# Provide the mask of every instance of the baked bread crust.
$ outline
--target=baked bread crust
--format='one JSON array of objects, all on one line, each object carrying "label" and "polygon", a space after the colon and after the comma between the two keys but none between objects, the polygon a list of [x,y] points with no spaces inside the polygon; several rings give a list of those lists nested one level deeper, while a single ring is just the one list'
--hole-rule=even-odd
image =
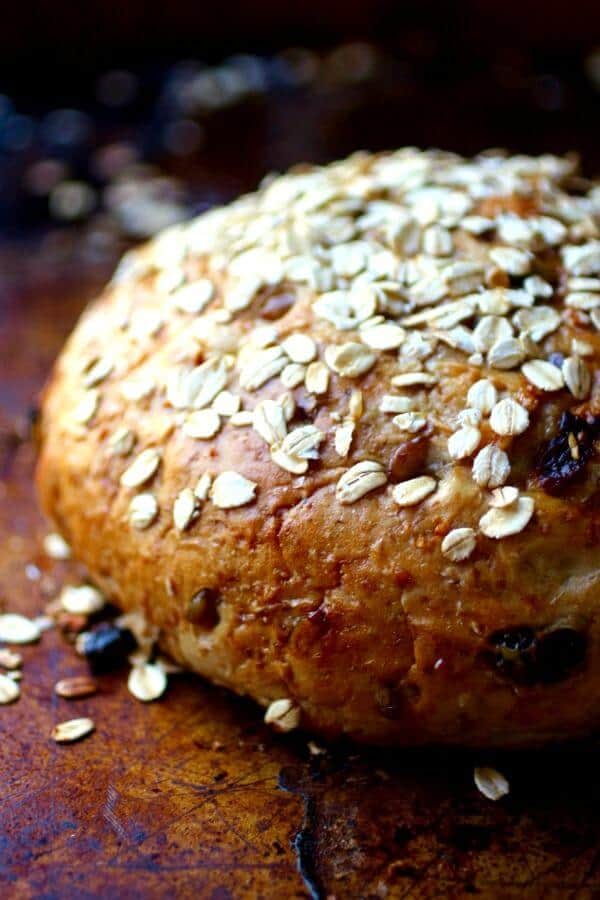
[{"label": "baked bread crust", "polygon": [[258,192],[169,231],[125,257],[103,295],[87,309],[57,362],[44,396],[37,480],[43,508],[105,593],[124,610],[139,610],[160,628],[162,645],[185,666],[268,707],[267,720],[284,729],[298,724],[330,736],[348,734],[361,741],[404,744],[528,745],[590,733],[600,722],[600,506],[598,502],[600,397],[600,188],[578,177],[573,159],[484,156],[469,161],[448,153],[403,150],[390,154],[360,154],[325,168],[303,167],[265,183]]}]

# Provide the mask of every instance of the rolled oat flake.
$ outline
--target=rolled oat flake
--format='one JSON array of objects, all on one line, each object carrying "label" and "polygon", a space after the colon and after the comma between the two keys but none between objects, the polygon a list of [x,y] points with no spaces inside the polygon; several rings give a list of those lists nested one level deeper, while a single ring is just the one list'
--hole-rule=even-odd
[{"label": "rolled oat flake", "polygon": [[493,801],[497,801],[509,793],[510,787],[508,780],[500,772],[495,769],[487,767],[476,767],[474,770],[474,781],[479,791],[487,798]]},{"label": "rolled oat flake", "polygon": [[52,559],[57,560],[65,560],[70,558],[71,552],[70,547],[61,535],[54,532],[46,535],[43,542],[44,553]]},{"label": "rolled oat flake", "polygon": [[92,733],[95,727],[93,720],[85,717],[68,720],[57,724],[52,731],[51,736],[54,741],[58,743],[71,743],[79,740],[87,736]]},{"label": "rolled oat flake", "polygon": [[479,523],[481,531],[489,538],[500,539],[519,533],[527,526],[534,512],[534,500],[530,497],[525,495],[518,498],[508,506],[491,508],[482,517]]},{"label": "rolled oat flake", "polygon": [[445,537],[442,542],[441,548],[444,555],[453,561],[461,561],[467,559],[472,553],[476,545],[476,535],[474,530],[468,526],[451,530]]},{"label": "rolled oat flake", "polygon": [[271,725],[277,730],[283,732],[287,732],[296,729],[300,723],[301,713],[300,708],[294,704],[292,700],[288,698],[282,698],[272,702],[267,709],[264,718],[265,723]]},{"label": "rolled oat flake", "polygon": [[8,675],[0,674],[0,705],[6,705],[18,699],[20,695],[20,689],[18,683],[10,677]]},{"label": "rolled oat flake", "polygon": [[133,666],[128,679],[128,689],[132,695],[142,702],[149,702],[158,699],[164,692],[167,686],[167,678],[163,668],[151,663]]},{"label": "rolled oat flake", "polygon": [[37,624],[31,620],[22,615],[14,613],[7,613],[0,616],[0,640],[10,644],[23,644],[32,643],[39,640],[41,632]]},{"label": "rolled oat flake", "polygon": [[23,660],[20,654],[13,651],[8,648],[0,648],[0,666],[8,670],[12,670],[20,668]]},{"label": "rolled oat flake", "polygon": [[91,615],[101,610],[104,606],[106,601],[104,595],[97,589],[90,585],[73,586],[67,585],[63,589],[60,595],[60,602],[63,609],[67,612],[77,615]]},{"label": "rolled oat flake", "polygon": [[97,692],[97,684],[91,677],[84,675],[82,676],[75,676],[59,680],[54,686],[54,690],[57,695],[65,699],[74,699],[89,696]]}]

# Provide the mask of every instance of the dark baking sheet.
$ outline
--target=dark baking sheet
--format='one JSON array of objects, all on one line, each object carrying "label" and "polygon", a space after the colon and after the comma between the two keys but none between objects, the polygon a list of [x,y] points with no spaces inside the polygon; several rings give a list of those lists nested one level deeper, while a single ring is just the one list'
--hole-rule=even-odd
[{"label": "dark baking sheet", "polygon": [[[238,898],[269,897],[390,898],[411,897],[600,898],[600,805],[596,742],[528,754],[377,751],[338,746],[317,757],[308,753],[307,736],[276,737],[263,726],[258,709],[187,674],[173,677],[162,701],[142,706],[126,692],[126,672],[103,677],[98,695],[71,703],[52,694],[57,679],[85,671],[85,664],[56,630],[45,633],[39,645],[26,647],[21,700],[0,708],[0,896],[11,898]],[[142,141],[150,114],[155,138],[141,149],[180,177],[185,208],[195,209],[250,187],[266,170],[304,158],[329,159],[363,144],[373,148],[411,142],[468,150],[499,142],[531,150],[584,148],[589,171],[598,163],[598,148],[588,124],[598,104],[583,74],[583,57],[556,57],[556,70],[521,52],[518,61],[499,48],[481,69],[416,55],[379,66],[378,75],[357,84],[322,82],[306,90],[281,86],[277,66],[271,70],[276,90],[251,97],[234,109],[220,110],[204,123],[208,137],[200,152],[182,159],[157,148],[165,121],[146,110],[134,126],[122,114],[116,133],[94,121],[95,140]],[[38,614],[66,577],[77,577],[73,565],[48,561],[40,550],[45,528],[37,512],[32,485],[34,458],[31,431],[35,398],[52,361],[82,307],[107,277],[120,249],[128,239],[101,210],[76,227],[59,219],[49,226],[47,202],[26,192],[26,173],[46,149],[35,143],[26,151],[3,157],[0,173],[5,188],[3,214],[13,236],[0,247],[0,608]],[[473,766],[496,765],[511,781],[511,794],[496,805],[483,798],[473,785]],[[89,714],[96,722],[95,734],[78,744],[58,747],[49,737],[56,721]],[[69,147],[79,178],[90,177],[90,148]],[[469,127],[456,132],[457,111]]]}]

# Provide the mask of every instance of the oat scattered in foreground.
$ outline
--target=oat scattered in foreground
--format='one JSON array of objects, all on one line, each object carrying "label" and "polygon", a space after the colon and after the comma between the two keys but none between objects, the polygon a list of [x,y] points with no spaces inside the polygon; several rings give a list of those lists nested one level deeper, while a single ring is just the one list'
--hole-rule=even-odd
[{"label": "oat scattered in foreground", "polygon": [[162,667],[151,663],[140,664],[133,667],[129,675],[128,682],[128,690],[137,699],[143,702],[149,702],[157,699],[165,692],[167,685],[167,677]]},{"label": "oat scattered in foreground", "polygon": [[95,725],[92,719],[85,717],[65,721],[56,725],[52,731],[51,736],[54,741],[58,743],[71,743],[82,739],[90,734],[94,731]]},{"label": "oat scattered in foreground", "polygon": [[487,798],[493,801],[497,801],[509,793],[510,787],[508,780],[499,772],[493,768],[485,767],[476,767],[474,770],[474,781],[479,791]]},{"label": "oat scattered in foreground", "polygon": [[0,705],[5,705],[16,701],[20,695],[20,689],[18,683],[10,677],[8,675],[0,674]]},{"label": "oat scattered in foreground", "polygon": [[289,732],[300,726],[301,710],[290,698],[282,698],[272,702],[267,709],[264,718],[265,723],[273,726],[277,731],[284,732]]},{"label": "oat scattered in foreground", "polygon": [[90,585],[73,586],[67,585],[62,589],[59,599],[62,608],[67,612],[76,615],[80,615],[89,616],[101,610],[105,605],[105,597],[99,590]]},{"label": "oat scattered in foreground", "polygon": [[65,699],[75,699],[90,696],[96,693],[98,688],[96,681],[88,676],[84,675],[82,676],[75,676],[59,680],[54,686],[54,690],[57,695]]},{"label": "oat scattered in foreground", "polygon": [[24,616],[14,613],[7,613],[0,616],[0,640],[10,644],[24,644],[36,642],[40,637],[41,632],[37,624]]},{"label": "oat scattered in foreground", "polygon": [[43,543],[43,549],[47,556],[55,560],[66,560],[70,558],[71,554],[71,549],[67,543],[61,535],[57,533],[50,533],[45,536]]},{"label": "oat scattered in foreground", "polygon": [[449,559],[453,561],[462,561],[468,558],[472,553],[476,546],[476,535],[474,530],[468,526],[451,530],[444,538],[441,545],[442,553]]},{"label": "oat scattered in foreground", "polygon": [[0,666],[6,669],[11,670],[17,669],[22,666],[23,660],[20,654],[7,648],[0,648]]}]

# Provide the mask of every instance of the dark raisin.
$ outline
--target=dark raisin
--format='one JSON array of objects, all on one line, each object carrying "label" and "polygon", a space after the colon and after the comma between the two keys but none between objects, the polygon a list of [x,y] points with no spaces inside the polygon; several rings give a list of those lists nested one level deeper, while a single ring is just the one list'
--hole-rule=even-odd
[{"label": "dark raisin", "polygon": [[494,632],[488,640],[492,647],[491,661],[497,670],[515,682],[528,685],[556,683],[569,677],[575,669],[584,662],[586,650],[586,639],[584,634],[571,628],[566,627],[536,631],[528,626]]},{"label": "dark raisin", "polygon": [[429,435],[426,433],[410,439],[399,445],[393,452],[389,464],[389,479],[393,484],[410,478],[422,471],[427,456],[429,444]]},{"label": "dark raisin", "polygon": [[85,637],[83,650],[91,670],[97,674],[115,669],[122,665],[125,661],[127,656],[136,649],[137,644],[132,632],[128,629],[121,628],[111,623],[103,623],[98,626]]},{"label": "dark raisin", "polygon": [[401,716],[402,706],[401,698],[398,695],[397,691],[393,687],[385,686],[381,686],[376,693],[376,701],[380,712],[383,717],[392,720],[397,719]]},{"label": "dark raisin", "polygon": [[507,659],[512,660],[515,656],[530,650],[535,642],[535,634],[532,628],[526,627],[497,632],[490,638],[494,644],[496,644]]},{"label": "dark raisin", "polygon": [[561,417],[558,433],[541,447],[536,464],[536,473],[539,484],[547,493],[557,493],[566,487],[575,479],[583,474],[587,463],[594,451],[594,442],[600,435],[600,416],[584,418],[566,410]]},{"label": "dark raisin", "polygon": [[565,627],[550,631],[543,635],[539,642],[537,652],[537,667],[539,680],[544,683],[553,683],[561,681],[568,677],[574,669],[584,662],[586,651],[586,638],[582,633],[573,629]]},{"label": "dark raisin", "polygon": [[530,682],[535,663],[534,659],[536,646],[536,638],[533,629],[526,627],[501,631],[493,633],[489,640],[494,649],[494,663],[497,668],[512,679],[519,682]]},{"label": "dark raisin", "polygon": [[376,701],[381,716],[389,720],[396,720],[400,718],[409,704],[417,702],[420,696],[420,688],[414,683],[408,682],[401,685],[381,685],[376,692]]},{"label": "dark raisin", "polygon": [[219,612],[220,596],[217,590],[209,588],[203,588],[194,594],[188,604],[185,614],[186,619],[193,624],[208,629],[213,629],[219,622]]}]

